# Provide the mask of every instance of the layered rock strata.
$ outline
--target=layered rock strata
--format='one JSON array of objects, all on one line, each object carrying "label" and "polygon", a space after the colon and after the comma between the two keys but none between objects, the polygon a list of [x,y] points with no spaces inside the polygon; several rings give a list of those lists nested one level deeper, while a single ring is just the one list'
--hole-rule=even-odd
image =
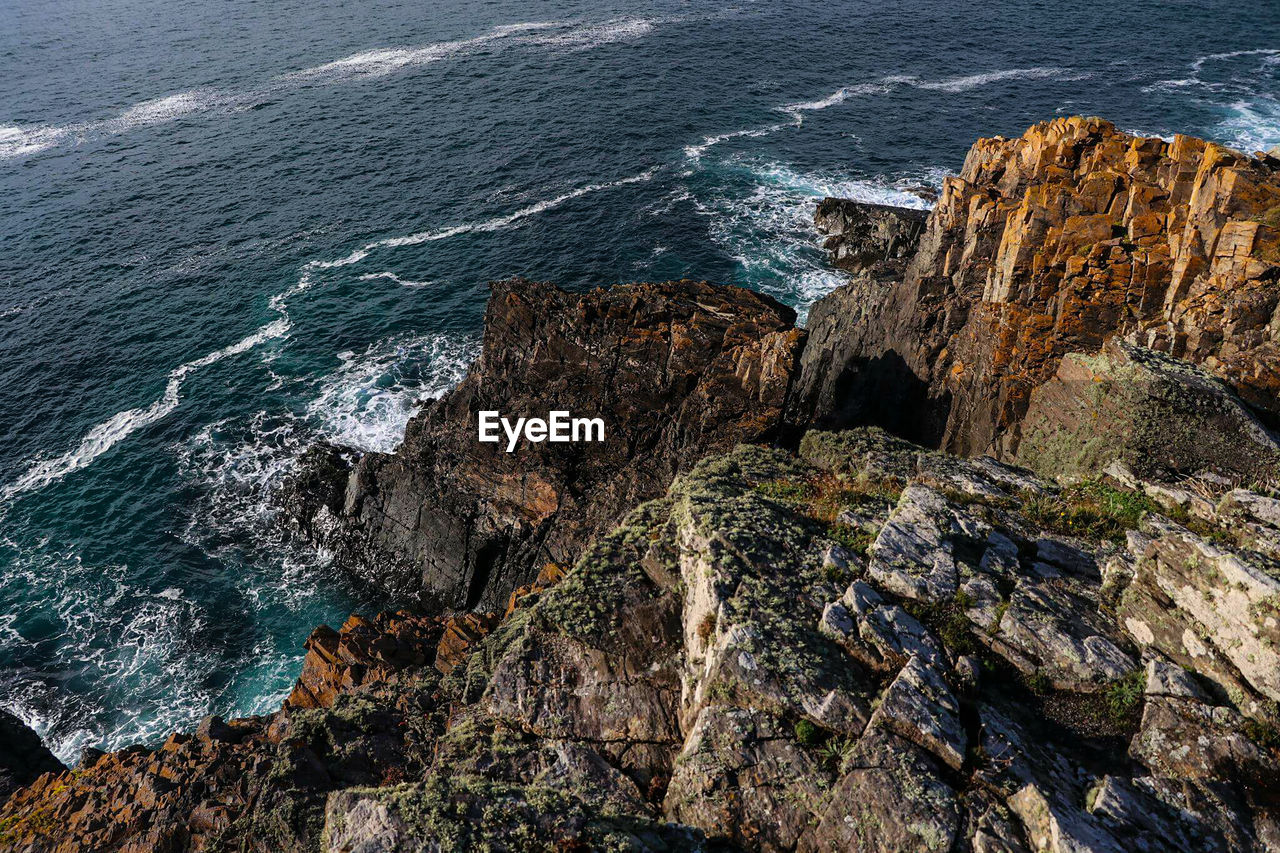
[{"label": "layered rock strata", "polygon": [[1252,157],[1200,140],[1178,135],[1172,142],[1130,136],[1104,120],[1073,117],[1035,125],[1018,139],[986,138],[972,146],[959,176],[948,178],[905,275],[863,276],[820,301],[810,313],[811,345],[805,357],[793,419],[818,426],[877,422],[925,443],[965,455],[1016,452],[1031,391],[1054,375],[1064,354],[1097,352],[1107,340],[1117,337],[1201,365],[1228,384],[1274,428],[1280,415],[1280,163],[1271,156]]}]

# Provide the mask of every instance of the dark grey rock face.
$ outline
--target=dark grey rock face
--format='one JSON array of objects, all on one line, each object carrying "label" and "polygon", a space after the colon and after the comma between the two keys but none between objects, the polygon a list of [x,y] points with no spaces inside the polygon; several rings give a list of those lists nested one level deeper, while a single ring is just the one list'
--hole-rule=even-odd
[{"label": "dark grey rock face", "polygon": [[44,773],[61,771],[65,768],[44,745],[37,734],[11,713],[0,711],[0,801],[5,798],[16,789],[29,784]]},{"label": "dark grey rock face", "polygon": [[[286,510],[301,531],[378,589],[422,598],[448,607],[501,609],[511,590],[531,580],[545,562],[572,564],[587,541],[640,501],[661,494],[676,473],[710,451],[727,449],[739,442],[769,441],[779,430],[785,398],[805,335],[793,327],[795,313],[771,299],[743,289],[689,281],[621,286],[575,295],[548,284],[517,280],[494,284],[485,321],[483,354],[465,381],[410,422],[403,445],[393,454],[367,454],[348,469],[337,451],[318,449],[308,470],[286,494]],[[605,441],[595,443],[520,443],[516,450],[477,440],[477,412],[494,409],[509,417],[545,417],[553,409],[605,420]]]},{"label": "dark grey rock face", "polygon": [[855,273],[882,263],[896,261],[903,262],[914,253],[928,217],[928,211],[859,202],[853,200],[827,197],[820,202],[815,213],[815,226],[828,237],[823,245],[831,254],[833,265]]}]

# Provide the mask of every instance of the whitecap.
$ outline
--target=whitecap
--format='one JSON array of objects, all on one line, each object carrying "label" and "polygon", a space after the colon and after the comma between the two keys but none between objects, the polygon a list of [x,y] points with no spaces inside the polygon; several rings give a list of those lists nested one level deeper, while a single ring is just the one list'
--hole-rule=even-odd
[{"label": "whitecap", "polygon": [[936,81],[924,81],[914,80],[904,81],[919,89],[956,93],[968,91],[995,83],[1011,80],[1055,78],[1061,80],[1075,80],[1084,79],[1092,75],[1058,67],[1033,67],[1029,68],[1012,69],[984,72]]},{"label": "whitecap", "polygon": [[823,110],[843,103],[852,97],[887,94],[896,78],[882,78],[880,81],[855,85],[843,86],[831,94],[823,98],[811,101],[785,104],[779,107],[781,111],[793,114]]},{"label": "whitecap", "polygon": [[11,125],[9,126],[0,126],[0,159],[6,159],[33,154],[58,145],[73,132],[71,128],[43,126],[24,127]]},{"label": "whitecap", "polygon": [[1247,56],[1263,55],[1270,58],[1275,57],[1280,57],[1280,49],[1259,48],[1217,53],[1201,56],[1191,63],[1190,68],[1196,72],[1202,71],[1206,63],[1217,62]]},{"label": "whitecap", "polygon": [[680,19],[676,18],[622,18],[594,23],[551,21],[521,22],[496,26],[481,35],[466,39],[439,42],[420,46],[394,46],[373,48],[321,64],[279,75],[256,87],[239,91],[200,89],[181,92],[136,103],[113,117],[64,126],[0,126],[0,160],[35,154],[76,138],[102,133],[119,133],[219,110],[241,110],[297,88],[379,78],[446,59],[460,58],[512,44],[553,49],[588,48],[641,38],[653,31],[657,24]]},{"label": "whitecap", "polygon": [[662,167],[653,167],[643,172],[614,181],[587,185],[491,219],[375,241],[335,261],[311,261],[304,265],[298,280],[293,286],[271,297],[268,307],[279,315],[277,319],[260,327],[252,334],[235,343],[183,364],[171,371],[162,397],[147,406],[121,412],[92,428],[82,439],[78,447],[58,457],[32,461],[20,477],[0,490],[0,501],[7,501],[22,493],[41,488],[87,466],[133,433],[166,417],[179,406],[182,385],[188,376],[214,363],[249,350],[269,340],[283,338],[288,335],[292,324],[287,310],[289,301],[314,286],[312,271],[345,267],[359,262],[378,249],[410,246],[466,234],[498,231],[584,195],[651,180]]},{"label": "whitecap", "polygon": [[306,418],[316,425],[323,437],[341,446],[368,452],[391,452],[402,442],[408,422],[427,400],[438,398],[460,382],[479,353],[479,342],[471,337],[445,333],[390,338],[373,345],[359,355],[348,353],[340,354],[340,366],[321,381],[318,394],[306,407]]},{"label": "whitecap", "polygon": [[393,272],[386,271],[361,275],[359,281],[373,281],[383,279],[390,281],[402,287],[415,288],[422,288],[431,286],[433,283],[429,281],[420,281],[406,280],[401,278]]},{"label": "whitecap", "polygon": [[562,33],[541,34],[520,38],[523,43],[554,48],[588,49],[623,41],[632,41],[644,37],[654,30],[656,19],[624,18],[612,21],[574,27]]},{"label": "whitecap", "polygon": [[154,99],[132,106],[117,116],[96,126],[90,124],[89,129],[101,128],[117,133],[137,128],[169,122],[195,114],[211,110],[234,101],[234,96],[211,90],[192,90]]},{"label": "whitecap", "polygon": [[660,170],[661,166],[655,166],[640,173],[614,181],[587,185],[491,219],[457,225],[441,229],[417,232],[412,234],[373,241],[355,250],[343,258],[331,261],[312,262],[307,265],[311,269],[329,269],[348,266],[361,262],[378,249],[411,246],[446,239],[464,234],[490,232],[504,229],[522,220],[560,206],[567,202],[589,194],[651,180]]},{"label": "whitecap", "polygon": [[187,377],[203,368],[229,357],[242,353],[270,339],[282,337],[288,333],[289,322],[286,316],[263,326],[237,342],[181,365],[170,372],[163,395],[150,405],[120,412],[89,430],[76,448],[58,457],[39,460],[30,464],[24,474],[0,491],[0,498],[8,500],[24,492],[41,488],[87,466],[136,431],[162,419],[176,409],[181,398],[181,388]]},{"label": "whitecap", "polygon": [[684,153],[687,158],[695,161],[701,158],[710,148],[728,140],[738,138],[757,138],[772,134],[790,127],[798,126],[799,122],[791,123],[782,123],[706,136],[700,143],[684,147]]}]

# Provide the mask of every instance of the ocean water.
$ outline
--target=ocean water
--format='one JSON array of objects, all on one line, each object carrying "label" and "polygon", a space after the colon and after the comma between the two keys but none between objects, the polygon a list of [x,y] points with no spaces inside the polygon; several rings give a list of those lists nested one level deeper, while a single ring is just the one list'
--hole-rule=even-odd
[{"label": "ocean water", "polygon": [[321,555],[285,541],[273,525],[270,496],[308,442],[324,437],[369,450],[393,450],[411,413],[459,380],[476,351],[488,280],[518,274],[575,287],[689,276],[754,287],[802,309],[843,279],[825,266],[810,219],[816,200],[827,193],[925,207],[912,188],[937,185],[979,135],[1017,134],[1033,122],[1069,113],[1100,114],[1143,134],[1194,133],[1253,151],[1280,143],[1280,5],[1208,1],[1152,3],[799,2],[429,2],[69,0],[5,0],[0,5],[0,702],[34,725],[65,760],[82,749],[152,741],[211,712],[234,715],[273,710],[294,680],[310,628],[384,603],[357,596]]}]

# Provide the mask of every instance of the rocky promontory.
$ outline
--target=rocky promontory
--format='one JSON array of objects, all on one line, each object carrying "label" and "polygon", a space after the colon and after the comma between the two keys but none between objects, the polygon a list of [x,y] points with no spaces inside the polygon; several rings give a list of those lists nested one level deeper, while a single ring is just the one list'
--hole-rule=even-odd
[{"label": "rocky promontory", "polygon": [[1280,160],[1268,155],[1250,156],[1201,140],[1178,135],[1172,142],[1126,135],[1104,120],[1074,117],[1039,124],[1017,139],[982,139],[972,147],[958,176],[949,178],[904,273],[884,275],[875,267],[813,307],[794,419],[827,427],[861,421],[883,424],[914,439],[964,455],[1016,456],[1022,436],[1020,429],[1033,390],[1056,373],[1064,355],[1096,352],[1115,337],[1202,366],[1229,386],[1273,428],[1280,420]]},{"label": "rocky promontory", "polygon": [[[1035,126],[1018,140],[979,140],[931,214],[826,200],[816,219],[849,283],[815,304],[806,333],[788,308],[742,289],[689,281],[624,285],[577,294],[523,279],[492,285],[482,356],[459,387],[422,410],[392,455],[319,446],[281,499],[287,523],[405,608],[314,630],[296,687],[274,715],[204,720],[193,734],[19,774],[0,812],[0,849],[39,853],[82,851],[846,851],[985,853],[1280,850],[1280,503],[1276,342],[1280,333],[1280,162],[1181,137],[1171,143],[1127,136],[1101,120],[1070,118]],[[606,419],[604,443],[524,443],[514,450],[477,441],[477,412],[544,416],[552,408]],[[0,748],[0,768],[37,756],[25,731],[16,762]]]},{"label": "rocky promontory", "polygon": [[[446,607],[495,609],[548,562],[572,564],[592,537],[606,531],[628,509],[663,492],[675,474],[709,452],[777,438],[790,380],[804,339],[791,309],[753,291],[689,281],[628,285],[574,295],[549,284],[515,280],[493,284],[485,319],[483,354],[462,383],[410,421],[403,444],[394,454],[367,454],[350,467],[339,452],[323,448],[305,484],[286,503],[296,525],[378,590],[407,593]],[[505,443],[478,443],[476,416],[483,409],[514,418],[565,410],[576,416],[607,418],[604,442],[524,445],[519,453],[507,453]]]}]

